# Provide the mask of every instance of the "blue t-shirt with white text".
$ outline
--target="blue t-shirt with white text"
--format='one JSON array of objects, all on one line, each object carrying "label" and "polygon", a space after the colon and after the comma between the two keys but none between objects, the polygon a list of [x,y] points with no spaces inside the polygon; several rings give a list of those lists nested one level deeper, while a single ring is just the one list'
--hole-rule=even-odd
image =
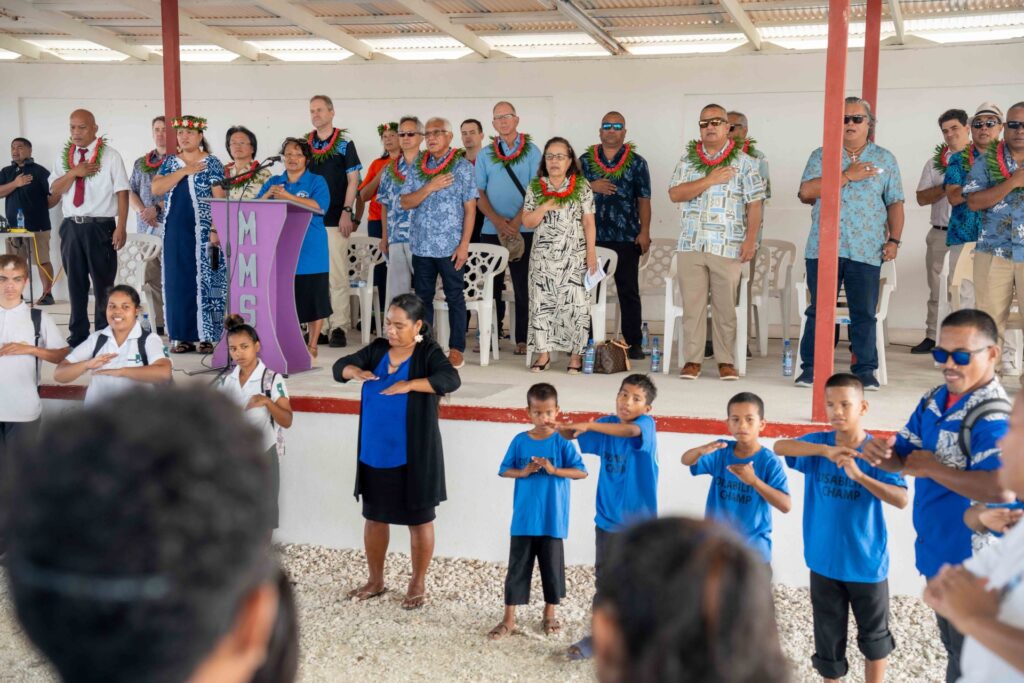
[{"label": "blue t-shirt with white text", "polygon": [[[551,475],[542,469],[525,478],[516,479],[513,500],[513,512],[510,532],[512,536],[547,536],[563,539],[567,538],[569,519],[570,493],[568,478]],[[499,468],[499,475],[510,469],[523,470],[529,465],[533,457],[547,458],[556,468],[574,468],[586,472],[585,466],[578,452],[571,442],[556,433],[545,439],[537,440],[525,432],[519,434],[513,439]]]}]

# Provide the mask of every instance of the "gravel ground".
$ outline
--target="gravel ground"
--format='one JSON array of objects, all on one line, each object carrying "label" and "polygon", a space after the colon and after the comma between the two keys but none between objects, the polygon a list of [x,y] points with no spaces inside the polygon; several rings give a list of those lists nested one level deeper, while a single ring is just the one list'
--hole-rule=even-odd
[{"label": "gravel ground", "polygon": [[[504,565],[473,560],[437,558],[428,577],[429,603],[424,609],[407,613],[398,606],[408,579],[408,557],[397,553],[388,559],[387,585],[392,589],[379,599],[356,604],[343,597],[348,590],[359,585],[366,572],[362,552],[293,545],[281,547],[284,563],[292,575],[299,605],[302,646],[300,680],[304,682],[363,681],[388,682],[433,681],[592,681],[592,665],[567,662],[561,653],[585,632],[593,585],[592,567],[567,567],[567,599],[559,609],[564,631],[559,636],[545,637],[540,630],[542,603],[539,581],[535,574],[534,603],[519,611],[519,632],[498,642],[489,642],[484,635],[501,619]],[[943,681],[945,656],[937,634],[933,613],[916,598],[895,597],[892,601],[893,625],[898,648],[890,658],[888,681]],[[775,585],[774,593],[784,650],[792,662],[794,681],[817,681],[809,661],[813,650],[810,606],[807,590]],[[0,589],[0,681],[33,683],[55,680],[40,657],[27,645],[14,619],[5,582]],[[855,628],[851,622],[850,681],[863,681],[862,659],[855,647]]]}]

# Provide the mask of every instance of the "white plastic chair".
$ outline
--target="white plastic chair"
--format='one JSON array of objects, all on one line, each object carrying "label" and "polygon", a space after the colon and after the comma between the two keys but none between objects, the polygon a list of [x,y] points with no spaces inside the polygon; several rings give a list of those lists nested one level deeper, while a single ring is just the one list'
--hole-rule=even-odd
[{"label": "white plastic chair", "polygon": [[358,302],[361,325],[361,340],[364,345],[370,342],[372,320],[375,315],[378,336],[383,334],[382,317],[379,302],[378,289],[373,283],[373,273],[376,266],[384,262],[385,258],[379,247],[380,238],[354,234],[349,237],[347,256],[349,281],[352,301]]},{"label": "white plastic chair", "polygon": [[[886,355],[885,356],[886,341],[885,328],[891,294],[896,291],[896,268],[895,261],[884,261],[881,267],[878,304],[876,310],[876,351],[878,358],[878,370],[877,379],[880,384],[884,385],[888,383]],[[806,322],[806,311],[808,306],[809,292],[806,279],[795,284],[796,295],[800,318],[800,335],[798,339],[802,339]],[[849,326],[851,322],[849,308],[837,306],[835,316],[836,324]]]},{"label": "white plastic chair", "polygon": [[[669,374],[672,354],[671,349],[672,341],[678,327],[677,352],[679,367],[683,366],[684,350],[684,343],[682,326],[683,308],[683,297],[677,281],[678,258],[673,258],[670,268],[663,281],[665,299],[664,320],[663,361],[662,374]],[[751,264],[747,263],[742,266],[739,288],[736,298],[736,308],[737,328],[734,353],[736,368],[740,376],[746,375],[747,317],[748,300],[747,295]],[[710,316],[710,297],[706,307]]]},{"label": "white plastic chair", "polygon": [[[499,329],[496,309],[493,298],[495,279],[503,274],[507,268],[509,251],[503,246],[480,243],[474,243],[469,245],[469,256],[464,267],[464,288],[466,309],[476,313],[477,327],[480,333],[480,366],[488,366],[492,348],[495,360],[499,360]],[[434,308],[434,319],[438,334],[438,342],[442,347],[447,348],[450,332],[448,321],[448,307],[443,290],[439,285],[433,304]]]},{"label": "white plastic chair", "polygon": [[138,292],[143,303],[143,310],[151,316],[155,314],[145,292],[145,273],[147,264],[161,254],[163,243],[161,238],[153,235],[138,233],[129,233],[127,237],[124,247],[117,252],[118,268],[114,284],[126,284],[131,286]]},{"label": "white plastic chair", "polygon": [[771,299],[778,299],[782,325],[782,340],[789,340],[789,325],[792,302],[792,270],[796,255],[796,245],[791,242],[779,240],[763,240],[759,248],[753,276],[751,303],[754,313],[753,320],[757,334],[759,353],[762,357],[767,356],[768,324],[768,305]]},{"label": "white plastic chair", "polygon": [[[671,268],[678,240],[664,238],[652,239],[648,252],[642,256],[639,265],[639,291],[641,299],[646,296],[661,296],[664,292],[664,278]],[[614,280],[609,285],[607,300],[609,304],[618,304],[613,307],[612,313],[613,325],[612,329],[615,334],[621,331],[621,311]]]}]

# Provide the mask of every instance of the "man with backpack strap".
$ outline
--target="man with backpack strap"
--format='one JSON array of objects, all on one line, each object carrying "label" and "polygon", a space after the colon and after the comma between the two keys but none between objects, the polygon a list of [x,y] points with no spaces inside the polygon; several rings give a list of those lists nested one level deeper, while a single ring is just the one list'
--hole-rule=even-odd
[{"label": "man with backpack strap", "polygon": [[[942,369],[945,383],[925,394],[911,417],[895,438],[870,440],[864,447],[864,457],[878,467],[916,477],[912,515],[917,536],[915,548],[917,570],[930,582],[944,565],[958,565],[972,555],[971,531],[963,522],[963,516],[972,501],[988,503],[1006,502],[1014,498],[1001,489],[996,472],[1001,466],[999,441],[1008,430],[1009,400],[995,373],[1000,356],[996,323],[987,313],[973,309],[962,309],[949,315],[942,323],[937,346],[930,352]],[[959,658],[963,637],[947,620],[937,614],[940,635],[948,656],[946,680],[952,682],[960,677]]]}]

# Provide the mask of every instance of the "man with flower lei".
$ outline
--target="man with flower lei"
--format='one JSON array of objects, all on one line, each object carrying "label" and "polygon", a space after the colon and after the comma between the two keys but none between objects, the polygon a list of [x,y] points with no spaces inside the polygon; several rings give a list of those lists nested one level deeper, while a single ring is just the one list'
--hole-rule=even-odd
[{"label": "man with flower lei", "polygon": [[624,116],[615,110],[607,113],[602,119],[599,131],[600,144],[591,145],[579,158],[582,171],[594,193],[597,246],[614,250],[618,256],[618,264],[614,275],[621,313],[623,337],[629,346],[629,358],[641,361],[644,357],[642,345],[642,306],[639,288],[639,264],[641,256],[649,250],[651,242],[650,233],[651,210],[650,193],[650,175],[646,160],[636,152],[636,144],[626,140],[627,131]]},{"label": "man with flower lei", "polygon": [[757,234],[761,221],[764,187],[755,160],[741,151],[740,146],[728,138],[727,110],[716,104],[710,104],[701,109],[699,121],[700,138],[689,143],[687,152],[679,161],[670,184],[669,199],[681,206],[681,228],[676,256],[678,282],[684,297],[683,338],[684,355],[680,377],[691,381],[700,376],[707,334],[706,309],[709,293],[711,298],[713,343],[720,379],[735,380],[740,378],[735,366],[737,322],[735,307],[736,294],[744,266],[755,255]]},{"label": "man with flower lei", "polygon": [[49,208],[60,204],[64,218],[60,226],[61,254],[67,277],[71,308],[69,326],[69,345],[76,346],[89,337],[88,297],[91,283],[95,298],[94,317],[96,330],[106,328],[106,292],[114,284],[117,268],[117,251],[124,246],[129,205],[129,181],[121,155],[102,138],[97,136],[98,128],[93,113],[80,108],[70,114],[70,136],[54,166],[63,172],[51,182]]},{"label": "man with flower lei", "polygon": [[[129,182],[130,188],[129,202],[131,209],[136,212],[137,233],[148,234],[162,238],[164,230],[164,196],[155,196],[151,189],[153,179],[167,155],[166,144],[166,118],[162,115],[154,118],[151,123],[151,131],[154,148],[135,160]],[[154,319],[157,334],[164,335],[163,293],[162,282],[162,252],[146,263],[144,288],[147,298],[154,310],[150,312]]]},{"label": "man with flower lei", "polygon": [[345,137],[346,130],[334,127],[335,110],[331,98],[326,95],[315,95],[310,100],[310,118],[314,129],[304,136],[312,149],[313,158],[307,170],[323,177],[327,182],[331,195],[330,207],[324,217],[330,255],[329,274],[332,314],[328,319],[320,342],[336,348],[347,346],[347,340],[344,329],[351,324],[350,298],[347,254],[349,237],[359,226],[354,217],[361,165],[354,143]]},{"label": "man with flower lei", "polygon": [[948,297],[948,287],[952,282],[954,268],[952,260],[948,273],[948,283],[944,285],[940,279],[948,250],[948,231],[952,209],[946,196],[945,179],[946,171],[952,160],[962,152],[968,141],[967,113],[961,109],[951,109],[944,112],[937,120],[945,143],[937,145],[932,156],[925,162],[916,192],[916,201],[919,206],[930,206],[930,228],[927,232],[925,265],[929,292],[927,306],[925,339],[911,349],[911,354],[927,354],[934,348],[936,339],[939,296]]},{"label": "man with flower lei", "polygon": [[412,211],[410,231],[414,289],[426,308],[427,323],[433,326],[433,306],[437,280],[440,275],[447,305],[450,329],[449,360],[456,369],[463,367],[467,324],[464,290],[464,266],[468,258],[478,196],[472,165],[463,158],[462,150],[451,148],[453,133],[451,123],[446,119],[434,116],[426,122],[427,150],[418,155],[408,173],[400,191],[400,207],[406,211]]},{"label": "man with flower lei", "polygon": [[413,291],[413,277],[412,254],[410,250],[410,232],[412,212],[401,208],[400,191],[420,152],[420,147],[423,137],[423,125],[417,116],[402,116],[398,124],[398,133],[400,154],[388,164],[383,172],[376,198],[381,207],[382,236],[379,249],[388,257],[387,286],[386,300],[390,302],[396,296]]},{"label": "man with flower lei", "polygon": [[1015,299],[1023,295],[1015,286],[1024,279],[1024,100],[1013,105],[1007,112],[1002,140],[989,143],[984,156],[973,165],[962,191],[969,209],[983,212],[981,233],[976,247],[974,265],[975,283],[978,307],[991,315],[997,323],[1001,339],[1010,309]]}]

